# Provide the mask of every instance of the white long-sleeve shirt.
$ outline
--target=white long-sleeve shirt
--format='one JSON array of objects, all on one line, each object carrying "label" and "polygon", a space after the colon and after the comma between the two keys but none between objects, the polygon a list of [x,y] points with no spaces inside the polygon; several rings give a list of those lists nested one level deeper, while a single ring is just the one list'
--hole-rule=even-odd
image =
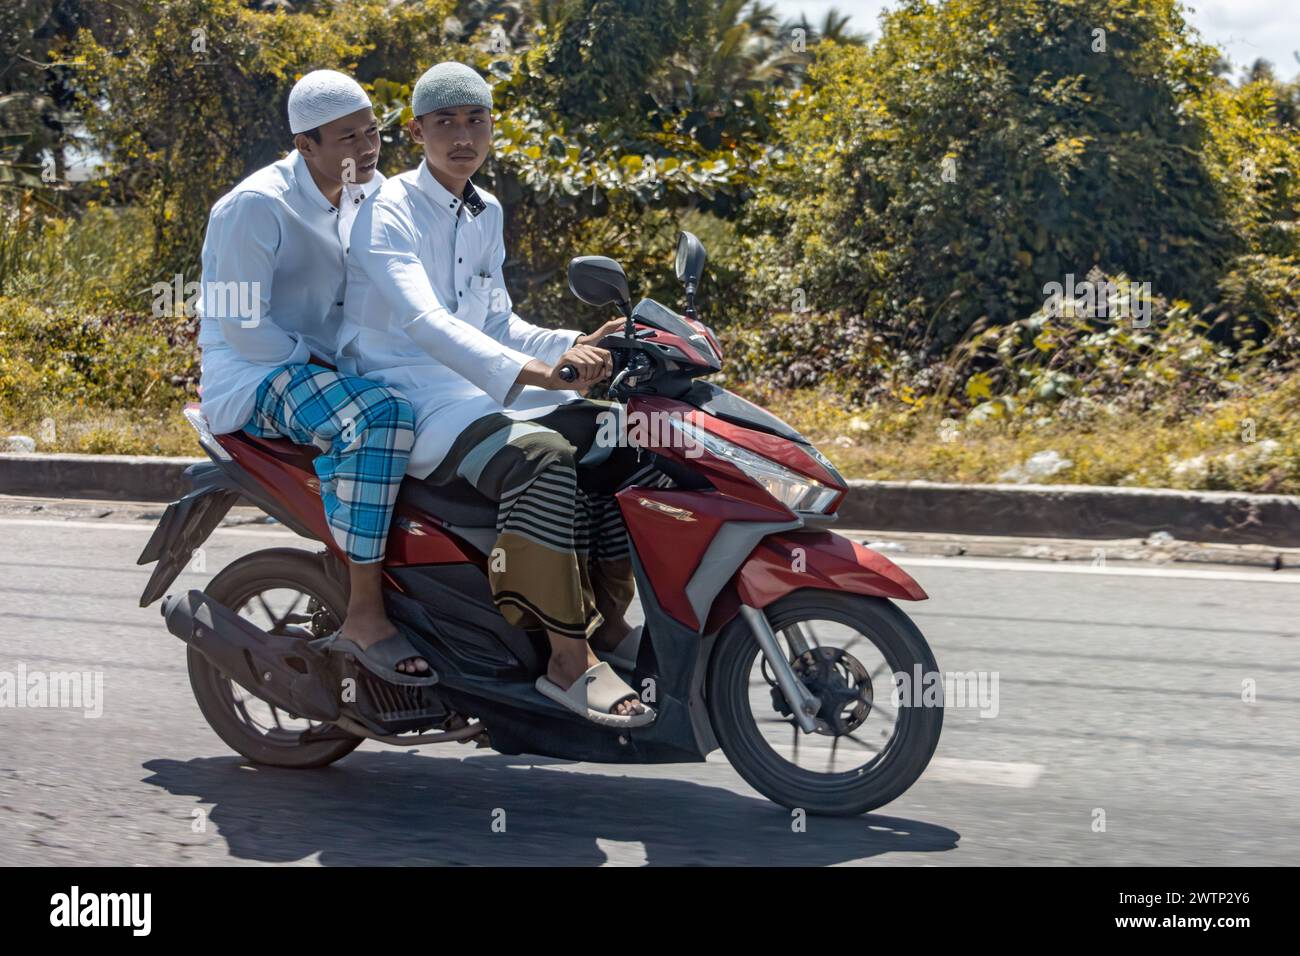
[{"label": "white long-sleeve shirt", "polygon": [[378,171],[368,184],[346,184],[337,208],[323,196],[297,150],[254,173],[213,204],[203,246],[199,344],[202,349],[201,408],[214,434],[237,431],[250,420],[258,386],[274,366],[308,362],[313,354],[331,360],[336,353],[343,312],[346,248],[353,220],[364,199],[376,191],[384,180]]},{"label": "white long-sleeve shirt", "polygon": [[364,375],[398,390],[410,400],[416,413],[416,438],[407,473],[424,478],[437,467],[460,432],[477,418],[496,411],[520,420],[539,417],[561,404],[582,398],[576,391],[516,385],[520,370],[534,357],[553,366],[581,333],[576,330],[552,330],[532,325],[514,314],[502,273],[505,256],[502,207],[494,197],[469,185],[461,198],[440,185],[423,161],[417,168],[391,178],[359,210],[352,232],[338,368],[342,371]]}]

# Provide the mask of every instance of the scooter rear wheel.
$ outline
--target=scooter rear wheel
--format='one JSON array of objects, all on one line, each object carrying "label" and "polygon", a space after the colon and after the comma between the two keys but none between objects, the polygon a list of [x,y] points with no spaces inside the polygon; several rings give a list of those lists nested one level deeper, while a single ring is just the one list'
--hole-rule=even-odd
[{"label": "scooter rear wheel", "polygon": [[739,615],[721,634],[711,656],[708,680],[708,704],[717,741],[737,772],[759,792],[780,805],[814,814],[845,816],[861,814],[895,800],[921,776],[936,749],[942,727],[943,701],[926,700],[922,695],[895,695],[895,674],[937,674],[937,663],[923,636],[906,614],[882,598],[805,588],[781,599],[764,610],[796,673],[823,703],[814,735],[801,732],[751,629]]},{"label": "scooter rear wheel", "polygon": [[[210,597],[272,633],[301,632],[308,637],[323,636],[339,626],[347,608],[347,587],[327,574],[320,556],[298,549],[279,548],[256,552],[239,559],[218,573],[205,590]],[[302,731],[320,729],[320,723],[295,717],[257,698],[218,670],[192,646],[188,650],[188,668],[192,689],[202,714],[221,739],[234,750],[255,762],[277,767],[301,769],[323,767],[351,753],[363,740],[356,736],[302,743]]]}]

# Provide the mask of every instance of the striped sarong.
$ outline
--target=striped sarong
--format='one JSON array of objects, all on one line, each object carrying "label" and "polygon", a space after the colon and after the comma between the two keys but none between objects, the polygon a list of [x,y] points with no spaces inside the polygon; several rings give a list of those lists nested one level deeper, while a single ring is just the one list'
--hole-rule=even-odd
[{"label": "striped sarong", "polygon": [[578,640],[593,637],[605,621],[619,621],[636,594],[627,533],[614,493],[632,484],[666,488],[672,481],[632,447],[599,445],[601,415],[616,411],[614,403],[584,399],[565,403],[541,417],[520,422],[501,412],[481,417],[462,431],[427,482],[438,485],[464,480],[498,504],[497,538],[487,563],[494,602],[508,622],[523,628],[540,627]]}]

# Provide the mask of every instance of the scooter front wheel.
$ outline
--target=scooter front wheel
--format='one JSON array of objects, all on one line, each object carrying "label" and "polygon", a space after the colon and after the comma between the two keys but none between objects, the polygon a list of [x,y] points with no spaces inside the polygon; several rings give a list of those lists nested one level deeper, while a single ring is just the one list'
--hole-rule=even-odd
[{"label": "scooter front wheel", "polygon": [[764,609],[795,674],[820,702],[812,734],[802,731],[756,638],[742,616],[733,620],[719,637],[710,660],[707,698],[715,736],[734,768],[755,789],[778,804],[816,814],[846,816],[866,812],[895,800],[921,776],[938,745],[943,717],[942,687],[933,653],[911,619],[886,599],[826,590],[800,589]]}]

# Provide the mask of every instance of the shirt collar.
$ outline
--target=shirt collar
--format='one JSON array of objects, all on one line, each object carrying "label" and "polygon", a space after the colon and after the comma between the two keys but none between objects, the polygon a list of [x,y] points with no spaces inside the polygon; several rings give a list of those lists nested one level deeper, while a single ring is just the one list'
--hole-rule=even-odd
[{"label": "shirt collar", "polygon": [[297,187],[311,204],[332,213],[337,211],[336,207],[327,200],[320,191],[313,178],[304,157],[295,149],[292,153],[293,160],[294,182]]},{"label": "shirt collar", "polygon": [[[325,198],[314,180],[304,158],[295,149],[292,153],[294,178],[295,183],[309,202],[327,212],[335,214],[339,210]],[[365,184],[351,183],[344,183],[340,201],[353,200],[354,205],[359,204],[357,200],[364,200],[371,188],[377,188],[382,179],[376,170],[376,178]]]},{"label": "shirt collar", "polygon": [[435,206],[442,209],[454,217],[458,215],[459,207],[463,203],[471,215],[476,217],[486,209],[486,204],[477,192],[472,182],[467,180],[461,197],[457,197],[439,182],[432,174],[426,161],[421,161],[417,175],[417,184],[430,198]]}]

